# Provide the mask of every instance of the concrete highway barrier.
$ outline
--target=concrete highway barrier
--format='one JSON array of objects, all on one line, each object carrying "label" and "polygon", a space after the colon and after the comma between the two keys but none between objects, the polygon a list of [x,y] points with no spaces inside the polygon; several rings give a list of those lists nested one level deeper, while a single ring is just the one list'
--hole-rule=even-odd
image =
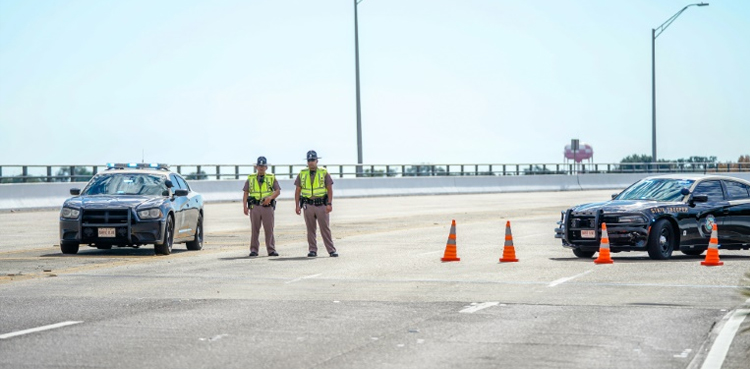
[{"label": "concrete highway barrier", "polygon": [[[649,175],[649,173],[633,173],[631,174],[583,174],[575,176],[567,175],[486,176],[392,177],[364,178],[334,178],[334,197],[362,197],[460,194],[549,191],[576,191],[580,190],[623,189],[636,181]],[[0,210],[57,208],[61,206],[65,199],[70,198],[69,191],[71,187],[83,188],[85,183],[34,183],[4,184],[0,185]],[[191,188],[203,195],[206,202],[241,201],[244,180],[204,180],[190,182]],[[280,199],[291,199],[294,195],[293,179],[280,179],[279,183],[282,189]],[[750,180],[750,173],[726,173],[729,175]]]}]

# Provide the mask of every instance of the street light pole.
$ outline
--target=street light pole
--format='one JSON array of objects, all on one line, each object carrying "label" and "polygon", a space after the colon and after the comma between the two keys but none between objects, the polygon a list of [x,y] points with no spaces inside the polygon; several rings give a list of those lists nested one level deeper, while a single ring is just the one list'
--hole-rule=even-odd
[{"label": "street light pole", "polygon": [[656,84],[655,73],[655,41],[656,37],[655,34],[656,30],[652,28],[652,155],[651,162],[657,162],[656,135],[656,89],[655,82]]},{"label": "street light pole", "polygon": [[687,9],[692,6],[707,6],[710,4],[701,2],[687,5],[668,19],[663,24],[656,28],[652,29],[652,162],[657,162],[656,135],[656,89],[655,56],[655,39],[662,33]]},{"label": "street light pole", "polygon": [[357,6],[362,0],[354,0],[354,14],[355,36],[355,61],[356,83],[356,105],[357,127],[357,142],[358,158],[356,172],[357,177],[361,177],[362,173],[363,156],[362,143],[361,116],[360,89],[359,57],[358,36],[358,21]]}]

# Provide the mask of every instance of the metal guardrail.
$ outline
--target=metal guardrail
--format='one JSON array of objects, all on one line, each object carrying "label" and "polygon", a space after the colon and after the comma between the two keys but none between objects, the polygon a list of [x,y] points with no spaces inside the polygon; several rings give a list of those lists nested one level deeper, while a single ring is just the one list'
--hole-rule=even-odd
[{"label": "metal guardrail", "polygon": [[[750,163],[704,163],[660,162],[658,163],[538,163],[502,164],[369,164],[365,165],[349,164],[338,164],[320,165],[327,169],[332,176],[341,178],[350,177],[404,177],[427,176],[509,176],[557,174],[562,175],[574,175],[592,173],[689,173],[750,172]],[[86,182],[94,175],[107,169],[107,165],[0,165],[0,183],[61,182]],[[190,180],[235,180],[244,178],[255,171],[253,164],[182,164],[169,166]],[[306,165],[286,164],[282,165],[269,165],[269,171],[280,178],[295,178],[299,171],[306,168]]]}]

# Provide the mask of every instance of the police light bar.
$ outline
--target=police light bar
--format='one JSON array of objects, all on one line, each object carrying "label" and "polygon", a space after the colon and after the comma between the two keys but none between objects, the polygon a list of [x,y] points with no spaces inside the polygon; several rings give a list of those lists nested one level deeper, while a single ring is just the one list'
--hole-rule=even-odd
[{"label": "police light bar", "polygon": [[170,165],[163,163],[107,163],[106,165],[108,170],[111,169],[124,169],[128,168],[137,169],[149,169],[168,170]]}]

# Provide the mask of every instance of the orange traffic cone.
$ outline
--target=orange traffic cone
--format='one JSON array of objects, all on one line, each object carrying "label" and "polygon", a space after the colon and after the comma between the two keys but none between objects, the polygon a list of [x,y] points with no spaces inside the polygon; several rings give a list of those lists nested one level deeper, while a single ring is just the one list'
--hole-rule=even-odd
[{"label": "orange traffic cone", "polygon": [[460,261],[460,258],[457,257],[456,234],[456,224],[455,220],[452,220],[452,223],[443,258],[441,258],[441,261],[446,262],[456,261]]},{"label": "orange traffic cone", "polygon": [[712,230],[705,260],[700,264],[706,266],[720,266],[724,264],[719,260],[718,242],[718,236],[717,225],[714,223],[712,227]]},{"label": "orange traffic cone", "polygon": [[610,247],[608,235],[607,230],[606,223],[602,223],[601,228],[601,237],[599,253],[598,258],[593,261],[597,264],[612,264],[613,262],[610,255]]},{"label": "orange traffic cone", "polygon": [[516,258],[515,253],[510,225],[509,221],[506,222],[505,236],[505,240],[502,259],[501,257],[499,262],[516,262],[520,261]]}]

